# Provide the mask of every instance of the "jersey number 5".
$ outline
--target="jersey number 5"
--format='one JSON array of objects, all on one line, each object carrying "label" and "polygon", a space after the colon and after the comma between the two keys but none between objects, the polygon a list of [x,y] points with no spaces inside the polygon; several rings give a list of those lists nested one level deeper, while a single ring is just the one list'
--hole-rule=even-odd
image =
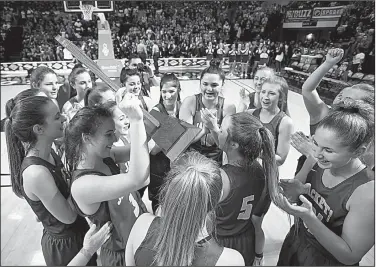
[{"label": "jersey number 5", "polygon": [[252,211],[253,205],[251,202],[254,200],[254,195],[250,195],[252,196],[248,196],[244,198],[243,197],[243,202],[242,204],[241,211],[238,216],[237,219],[240,220],[248,220],[250,217]]}]

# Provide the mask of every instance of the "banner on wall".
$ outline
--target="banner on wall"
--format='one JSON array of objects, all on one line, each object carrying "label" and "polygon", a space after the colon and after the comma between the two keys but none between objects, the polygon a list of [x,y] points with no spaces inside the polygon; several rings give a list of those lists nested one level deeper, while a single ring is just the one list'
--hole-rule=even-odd
[{"label": "banner on wall", "polygon": [[335,28],[338,22],[337,20],[316,20],[318,21],[314,21],[294,22],[287,22],[283,23],[283,28],[286,29],[293,29],[310,28],[314,29],[315,28]]},{"label": "banner on wall", "polygon": [[285,18],[285,22],[300,21],[310,20],[312,16],[312,9],[300,9],[298,10],[288,10],[286,13]]},{"label": "banner on wall", "polygon": [[334,7],[318,7],[313,9],[313,11],[312,18],[316,19],[320,19],[337,18],[337,19],[341,17],[344,11],[344,6],[338,6]]}]

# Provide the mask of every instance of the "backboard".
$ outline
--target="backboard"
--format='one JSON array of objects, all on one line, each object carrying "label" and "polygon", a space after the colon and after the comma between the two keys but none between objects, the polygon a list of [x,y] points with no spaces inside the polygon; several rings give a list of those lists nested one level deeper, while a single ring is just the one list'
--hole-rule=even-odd
[{"label": "backboard", "polygon": [[80,5],[90,4],[97,8],[97,10],[94,10],[94,12],[99,13],[106,12],[110,12],[114,10],[114,2],[112,1],[64,1],[64,6],[65,12],[81,12],[80,7]]}]

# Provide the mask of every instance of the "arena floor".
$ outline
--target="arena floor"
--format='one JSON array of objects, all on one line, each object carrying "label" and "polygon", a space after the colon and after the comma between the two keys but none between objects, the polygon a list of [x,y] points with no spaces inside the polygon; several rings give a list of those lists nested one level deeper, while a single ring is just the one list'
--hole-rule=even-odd
[{"label": "arena floor", "polygon": [[[45,265],[40,243],[42,232],[42,225],[36,222],[34,214],[26,202],[27,201],[18,198],[14,195],[10,187],[2,187],[10,184],[8,172],[6,151],[4,137],[2,132],[1,143],[1,226],[1,265],[13,266],[16,265]],[[264,265],[269,266],[276,265],[279,253],[283,240],[289,229],[289,225],[288,216],[272,204],[272,205],[264,220],[263,227],[266,238],[264,253],[265,260]],[[294,92],[290,92],[288,102],[290,113],[295,126],[295,131],[299,130],[309,134],[309,118],[303,102],[302,96]],[[223,90],[223,95],[237,106],[239,101],[239,90],[243,87],[248,87],[252,84],[252,80],[226,80]],[[292,146],[286,162],[280,169],[280,178],[293,178],[299,153]],[[28,88],[28,85],[19,85],[15,86],[1,86],[1,118],[5,118],[5,105],[6,101],[21,91]],[[181,80],[182,93],[181,93],[182,99],[199,91],[199,80]],[[361,266],[374,266],[374,246],[365,256],[361,262]],[[152,98],[157,104],[159,97],[159,92],[156,87],[152,92]],[[143,199],[149,208],[151,207],[148,199]]]}]

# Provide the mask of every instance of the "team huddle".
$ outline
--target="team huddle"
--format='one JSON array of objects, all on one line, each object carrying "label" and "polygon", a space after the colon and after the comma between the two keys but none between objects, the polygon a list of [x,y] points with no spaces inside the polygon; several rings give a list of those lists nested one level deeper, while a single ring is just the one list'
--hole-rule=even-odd
[{"label": "team huddle", "polygon": [[[5,129],[13,192],[26,200],[43,226],[42,249],[47,266],[85,265],[96,266],[98,254],[102,266],[227,266],[262,265],[265,237],[262,227],[263,219],[272,202],[287,214],[294,216],[294,222],[283,243],[277,264],[282,266],[309,265],[357,265],[374,244],[374,86],[359,84],[343,89],[329,107],[321,100],[316,88],[328,70],[342,59],[342,49],[331,49],[326,59],[304,83],[302,90],[305,105],[310,117],[310,136],[294,130],[287,102],[289,87],[285,79],[276,75],[272,69],[266,67],[258,69],[254,76],[254,92],[241,90],[241,104],[237,107],[222,96],[221,92],[226,76],[215,59],[200,75],[200,93],[180,100],[181,84],[174,74],[164,74],[160,81],[160,101],[154,107],[147,91],[143,89],[142,76],[136,68],[124,68],[119,79],[123,87],[115,93],[108,86],[95,83],[89,70],[78,64],[69,75],[67,84],[60,87],[56,73],[46,67],[39,67],[31,73],[31,89],[25,90],[7,102]],[[154,141],[148,137],[143,119],[143,110],[153,110],[179,119],[202,129],[186,150],[176,161],[171,161]],[[290,149],[290,144],[302,154],[294,178],[279,177],[278,167],[284,164]],[[152,211],[148,211],[142,199],[146,191],[152,204]]]}]

